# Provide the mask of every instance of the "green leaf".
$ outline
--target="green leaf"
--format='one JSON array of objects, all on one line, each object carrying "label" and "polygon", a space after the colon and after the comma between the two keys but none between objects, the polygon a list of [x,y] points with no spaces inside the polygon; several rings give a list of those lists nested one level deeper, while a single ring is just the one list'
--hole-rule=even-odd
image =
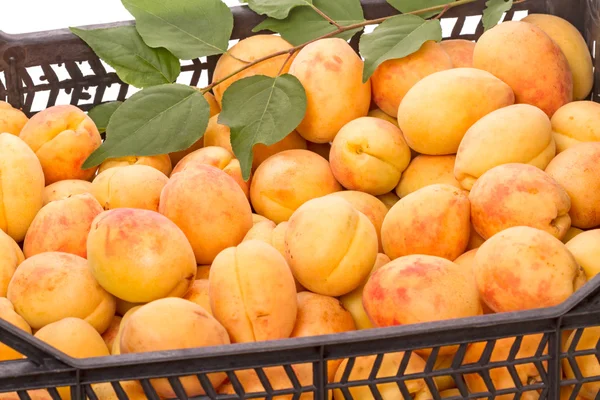
[{"label": "green leaf", "polygon": [[[336,27],[331,24],[313,9],[308,7],[297,7],[292,9],[287,18],[280,20],[272,18],[268,18],[253,29],[254,33],[264,29],[279,33],[285,39],[293,45],[299,45],[319,37],[336,30]],[[364,21],[364,14],[359,0],[314,0],[314,6],[340,25],[345,26],[356,24]],[[358,28],[335,36],[348,40],[357,32],[363,28]]]},{"label": "green leaf", "polygon": [[107,158],[130,156],[147,156],[163,154],[187,149],[203,135],[207,127],[209,116],[209,106],[201,92],[187,85],[175,84],[165,84],[144,89],[138,92],[125,101],[114,113],[110,119],[107,129],[106,139],[100,147],[88,157],[82,168],[88,168],[99,165]]},{"label": "green leaf", "polygon": [[146,43],[151,47],[163,47],[169,50],[180,59],[188,60],[200,57],[221,54],[227,51],[229,41],[233,27],[233,16],[230,9],[220,0],[122,0],[123,5],[136,18],[136,28]]},{"label": "green leaf", "polygon": [[223,99],[223,108],[218,119],[219,123],[229,126],[231,131],[231,144],[235,155],[240,162],[244,180],[248,179],[250,174],[253,156],[253,146],[258,143],[269,145],[279,142],[297,127],[304,118],[307,100],[304,88],[297,78],[289,74],[285,74],[275,78],[259,75],[242,79],[234,83],[225,91]]},{"label": "green leaf", "polygon": [[286,18],[292,9],[299,6],[312,6],[314,0],[248,0],[247,2],[249,7],[258,14],[265,15],[272,18],[278,19],[282,19]]},{"label": "green leaf", "polygon": [[[406,13],[424,9],[433,7],[452,3],[457,0],[387,0],[387,2],[399,11],[403,13]],[[419,13],[418,15],[424,18],[428,18],[435,15],[440,13],[442,9],[435,11],[431,11],[423,13]]]},{"label": "green leaf", "polygon": [[366,82],[380,64],[388,60],[402,58],[407,56],[419,50],[425,42],[431,40],[438,41],[442,40],[442,32],[441,25],[439,20],[426,20],[418,16],[409,14],[406,14],[393,17],[385,21],[375,28],[371,34],[362,34],[359,46],[360,52],[365,61],[363,72],[363,81]]},{"label": "green leaf", "polygon": [[513,0],[488,0],[485,4],[486,7],[483,12],[483,16],[482,21],[483,21],[484,31],[492,28],[498,24],[504,13],[510,10],[513,4]]},{"label": "green leaf", "polygon": [[108,125],[110,119],[113,114],[120,106],[124,102],[118,101],[114,101],[112,102],[105,103],[94,107],[88,112],[88,116],[93,120],[99,131],[101,133],[105,132]]},{"label": "green leaf", "polygon": [[180,73],[180,61],[164,48],[152,48],[146,45],[134,27],[130,26],[88,30],[69,28],[72,32],[86,42],[101,59],[114,68],[119,78],[126,83],[139,88],[174,82]]}]

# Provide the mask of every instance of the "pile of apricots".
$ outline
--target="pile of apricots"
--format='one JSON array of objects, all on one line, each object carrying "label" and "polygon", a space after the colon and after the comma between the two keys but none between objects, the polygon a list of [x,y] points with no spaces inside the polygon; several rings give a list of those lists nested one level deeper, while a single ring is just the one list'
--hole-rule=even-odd
[{"label": "pile of apricots", "polygon": [[[217,122],[224,90],[236,80],[256,74],[276,76],[287,57],[276,57],[237,74],[205,95],[212,108],[206,134],[187,150],[170,154],[105,160],[98,168],[82,169],[83,162],[103,141],[93,120],[76,106],[56,105],[29,117],[4,102],[0,107],[0,318],[73,357],[82,358],[295,338],[549,307],[562,303],[600,271],[600,181],[600,104],[586,100],[593,86],[592,59],[582,35],[564,19],[540,14],[502,23],[484,33],[476,42],[461,40],[430,41],[408,57],[383,62],[366,84],[362,82],[363,62],[344,39],[320,39],[297,52],[283,69],[298,78],[307,92],[307,112],[301,124],[278,144],[254,146],[251,178],[245,181],[231,146],[229,128]],[[214,76],[215,81],[240,68],[240,59],[254,59],[293,47],[278,35],[257,35],[240,41],[219,59]],[[376,356],[357,357],[349,380],[367,379]],[[265,369],[274,389],[292,388],[289,377],[281,366]],[[265,390],[254,370],[238,371],[239,380],[248,393]],[[378,377],[395,376],[404,354],[385,355]],[[423,371],[430,349],[412,352],[406,373]],[[490,372],[497,390],[516,387],[505,367]],[[225,373],[215,373],[208,376],[218,393],[236,393]],[[431,399],[431,389],[422,378],[407,383],[415,399]],[[536,354],[542,335],[524,337],[517,358]],[[576,349],[594,349],[600,334],[599,327],[586,329]],[[451,377],[437,377],[434,383],[443,396],[461,395]],[[177,397],[167,379],[153,379],[152,386],[161,399]],[[499,339],[491,356],[495,361],[507,357],[514,339]],[[180,380],[189,397],[205,393],[194,375]],[[329,360],[329,381],[341,380],[347,360]],[[531,363],[515,366],[523,385],[540,373]],[[598,374],[598,361],[592,356],[577,361],[584,376]],[[121,383],[130,399],[147,398],[137,380]],[[487,391],[481,375],[467,374],[464,379],[472,393]],[[457,346],[442,347],[435,368],[449,367]],[[312,384],[312,365],[293,366],[302,385]],[[111,384],[92,385],[100,400],[117,398]],[[396,384],[379,385],[384,400],[403,398]],[[475,343],[468,347],[464,362],[477,362],[486,346]],[[600,383],[582,385],[579,399],[595,399]],[[357,399],[373,399],[369,387],[354,386],[349,391]],[[2,343],[0,361],[24,357]],[[31,390],[33,399],[51,398],[45,390]],[[567,378],[575,376],[568,362],[562,370]],[[63,399],[70,399],[69,388],[58,388]],[[16,393],[4,393],[0,399],[17,399]],[[339,389],[330,394],[337,400],[345,398]],[[563,345],[567,346],[573,337],[565,334]]]}]

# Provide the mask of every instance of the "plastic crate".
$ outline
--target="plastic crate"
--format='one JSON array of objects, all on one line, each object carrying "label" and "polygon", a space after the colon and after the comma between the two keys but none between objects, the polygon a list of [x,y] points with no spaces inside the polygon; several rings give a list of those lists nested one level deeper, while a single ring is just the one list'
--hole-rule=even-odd
[{"label": "plastic crate", "polygon": [[[452,376],[460,394],[451,398],[534,398],[559,400],[561,389],[574,387],[573,399],[583,384],[593,382],[600,386],[600,376],[583,375],[574,361],[576,357],[586,356],[599,361],[600,343],[586,350],[575,350],[585,327],[600,327],[600,277],[596,277],[562,304],[557,307],[421,324],[357,331],[342,334],[205,348],[127,355],[90,359],[72,359],[0,319],[0,341],[23,353],[27,359],[0,363],[0,392],[18,392],[19,398],[28,399],[27,389],[47,389],[47,398],[59,399],[56,387],[70,386],[72,399],[97,398],[92,385],[111,382],[120,400],[127,398],[119,382],[139,379],[149,399],[159,399],[149,380],[153,378],[168,378],[177,398],[188,399],[178,378],[195,375],[211,399],[279,398],[284,399],[326,399],[329,391],[336,390],[346,399],[352,399],[348,388],[367,385],[374,399],[393,400],[410,397],[406,382],[422,379],[430,389],[433,400],[441,398],[433,380],[441,376]],[[127,98],[128,86],[119,81],[114,73],[109,73],[89,48],[66,29],[25,35],[7,35],[0,32],[0,71],[4,72],[4,83],[0,78],[0,97],[31,115],[34,98],[48,92],[46,107],[56,104],[60,94],[85,110],[104,101]],[[600,33],[600,0],[529,0],[514,6],[505,19],[512,19],[516,11],[548,13],[564,17],[576,25],[584,34],[594,56]],[[456,21],[449,37],[475,39],[482,34],[481,22],[474,33],[461,34],[466,18],[477,16],[483,5],[482,1],[452,9],[443,18]],[[234,39],[251,36],[251,30],[262,18],[244,7],[234,7]],[[197,85],[203,73],[210,79],[217,57],[185,64],[182,70],[191,73],[190,84]],[[208,381],[207,373],[225,372],[237,395],[218,395]],[[238,371],[253,368],[264,388],[246,395],[238,379]],[[363,0],[365,15],[370,19],[396,13],[384,0]],[[410,373],[405,370],[411,354],[418,349],[432,349],[427,361],[420,371]],[[368,372],[361,380],[348,379],[358,356],[374,356]],[[340,380],[328,381],[328,361],[349,359]],[[455,345],[458,349],[448,365],[442,369],[435,369],[441,347]],[[469,394],[463,377],[467,374],[478,374],[485,385],[481,392]],[[503,367],[508,374],[510,389],[495,388],[490,376]],[[464,361],[468,346],[479,342],[482,354],[473,364]],[[529,341],[532,334],[537,334],[534,352],[525,358],[517,356],[522,344]],[[511,344],[502,360],[490,359],[493,349],[507,339]],[[395,370],[385,375],[380,368],[394,352],[405,352],[396,358]],[[521,384],[517,370],[528,364],[537,377]],[[272,370],[266,367],[275,367],[289,379],[285,388],[270,379]],[[575,379],[564,378],[561,364],[565,358],[575,370]],[[383,396],[377,386],[384,383],[392,384],[398,390],[394,396]],[[571,331],[576,332],[571,346],[563,351],[560,338]],[[70,78],[61,80],[52,67],[65,67]],[[118,89],[114,98],[104,96],[111,87]],[[91,73],[82,73],[82,62],[88,62]],[[36,84],[34,71],[42,71],[44,76]],[[298,377],[298,371],[308,374],[308,379]],[[596,82],[600,82],[599,70],[595,68]],[[590,98],[597,99],[597,86]],[[351,41],[356,47],[358,37]]]}]

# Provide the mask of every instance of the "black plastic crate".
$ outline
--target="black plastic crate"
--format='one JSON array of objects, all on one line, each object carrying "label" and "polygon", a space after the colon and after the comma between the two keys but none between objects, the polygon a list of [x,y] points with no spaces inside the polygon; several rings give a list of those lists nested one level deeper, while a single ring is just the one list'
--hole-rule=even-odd
[{"label": "black plastic crate", "polygon": [[[582,385],[591,383],[600,386],[600,375],[586,375],[577,367],[576,358],[589,357],[597,363],[600,358],[600,343],[593,343],[582,350],[576,350],[585,328],[600,329],[600,277],[596,277],[562,304],[552,308],[488,315],[463,319],[350,332],[342,334],[205,348],[127,355],[90,359],[72,359],[0,319],[0,341],[23,353],[28,359],[0,363],[0,392],[18,392],[18,398],[29,399],[26,390],[47,389],[46,398],[58,399],[57,387],[71,386],[72,399],[85,398],[96,399],[94,384],[111,382],[120,399],[126,399],[119,382],[140,380],[148,399],[159,399],[149,381],[154,378],[167,378],[177,398],[188,399],[178,378],[195,375],[210,398],[227,399],[263,398],[290,399],[326,399],[328,392],[336,391],[335,400],[352,398],[348,389],[363,385],[371,394],[365,398],[392,400],[412,397],[406,385],[419,378],[432,394],[419,399],[441,399],[434,382],[442,376],[453,378],[458,391],[452,398],[535,398],[557,400],[561,398],[574,400]],[[108,73],[86,44],[66,30],[17,35],[0,34],[0,70],[5,74],[5,85],[0,79],[0,100],[6,100],[31,115],[34,98],[48,91],[46,107],[56,104],[60,92],[66,93],[70,103],[87,110],[100,102],[127,98],[128,85],[120,82],[115,73]],[[528,0],[514,6],[505,19],[512,19],[516,11],[554,14],[567,19],[577,26],[584,35],[594,56],[600,39],[600,0]],[[484,0],[452,9],[443,18],[456,21],[448,38],[477,39],[483,30],[480,22],[474,33],[460,35],[467,17],[478,15],[483,8]],[[252,35],[251,30],[262,18],[245,7],[234,7],[234,39]],[[196,86],[204,73],[210,79],[218,56],[184,64],[182,71],[191,73],[189,84]],[[372,19],[396,13],[384,0],[363,0],[366,18]],[[236,395],[218,395],[208,381],[207,373],[226,373]],[[252,369],[262,385],[247,395],[238,380],[239,371]],[[430,348],[426,363],[417,371],[405,369],[412,353]],[[341,379],[328,382],[328,362],[346,359]],[[350,374],[361,356],[371,356],[366,371],[359,380]],[[468,394],[464,377],[480,376],[481,392]],[[440,348],[457,345],[457,352],[439,369]],[[508,388],[494,388],[491,376],[503,370]],[[65,67],[70,77],[61,81],[52,67],[60,64]],[[561,340],[565,334],[573,332],[572,345],[563,351]],[[562,363],[568,363],[574,370],[574,379],[565,379]],[[119,93],[113,98],[105,97],[106,89],[117,86]],[[500,359],[491,358],[493,351],[505,346],[505,352]],[[468,346],[476,343],[480,351],[472,361],[472,348],[467,355]],[[35,83],[32,74],[36,69],[44,72],[39,83]],[[82,62],[88,62],[92,74],[83,74]],[[600,92],[597,85],[590,98],[596,100]],[[519,372],[530,377],[522,384]],[[595,80],[600,83],[600,71],[596,67]],[[382,395],[383,390],[393,390],[393,394]],[[354,47],[359,42],[356,37],[351,40]]]}]

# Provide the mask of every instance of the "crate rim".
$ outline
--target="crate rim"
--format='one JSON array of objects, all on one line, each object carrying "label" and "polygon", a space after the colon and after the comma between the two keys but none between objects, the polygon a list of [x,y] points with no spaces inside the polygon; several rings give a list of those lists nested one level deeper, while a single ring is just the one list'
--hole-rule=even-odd
[{"label": "crate rim", "polygon": [[[486,328],[514,326],[524,321],[531,322],[551,321],[560,328],[562,319],[571,312],[576,311],[589,300],[600,296],[600,277],[596,276],[562,303],[552,307],[424,323],[356,331],[300,338],[295,338],[249,343],[120,355],[115,356],[80,359],[73,358],[30,335],[21,337],[42,359],[41,363],[34,358],[5,363],[0,369],[5,371],[14,366],[16,373],[20,371],[44,373],[48,368],[60,367],[65,371],[81,371],[85,377],[87,371],[92,372],[113,367],[132,367],[142,363],[155,364],[163,362],[174,362],[193,359],[201,363],[206,360],[232,358],[235,364],[235,356],[242,356],[246,358],[263,353],[283,355],[279,364],[290,364],[285,357],[285,351],[302,350],[305,356],[314,354],[315,358],[323,357],[323,349],[382,340],[396,340],[400,342],[405,338],[409,339],[419,335],[452,332],[473,329],[482,330]],[[9,55],[4,50],[20,50],[19,46],[33,44],[42,45],[59,41],[71,43],[80,39],[67,28],[28,33],[10,34],[0,31],[0,53],[4,53],[0,61],[0,72],[4,65],[8,66]],[[231,8],[235,18],[251,18],[253,23],[265,18],[256,14],[245,5],[238,5]],[[116,26],[133,26],[134,20],[103,24],[83,25],[78,28],[87,29],[106,28]],[[385,0],[361,0],[363,6],[371,7],[386,6],[388,15],[390,7]],[[527,9],[529,4],[541,4],[552,0],[529,0],[516,6],[512,10]],[[470,15],[469,11],[481,6],[486,0],[478,0],[465,6],[466,11],[460,15]],[[4,321],[0,320],[0,329],[5,330],[12,334],[23,333]],[[452,9],[444,18],[453,18]],[[489,336],[494,337],[494,329],[489,329]],[[368,14],[365,9],[365,16],[373,16],[373,10]],[[557,2],[570,0],[555,0]],[[520,336],[528,334],[516,334]]]},{"label": "crate rim", "polygon": [[[193,359],[202,360],[202,359],[261,353],[285,352],[291,350],[358,344],[362,342],[395,339],[400,340],[404,337],[441,332],[458,331],[467,329],[506,326],[517,323],[560,319],[583,304],[595,292],[600,292],[600,273],[563,302],[555,306],[521,311],[500,313],[430,322],[353,331],[340,333],[298,338],[291,338],[259,342],[243,343],[185,349],[114,355],[81,359],[73,358],[32,336],[22,337],[31,345],[68,366],[83,370],[95,368],[108,368],[117,366],[138,365],[139,357],[143,355],[145,363]],[[0,326],[18,334],[19,330],[1,319]],[[490,337],[495,336],[490,331]]]}]

